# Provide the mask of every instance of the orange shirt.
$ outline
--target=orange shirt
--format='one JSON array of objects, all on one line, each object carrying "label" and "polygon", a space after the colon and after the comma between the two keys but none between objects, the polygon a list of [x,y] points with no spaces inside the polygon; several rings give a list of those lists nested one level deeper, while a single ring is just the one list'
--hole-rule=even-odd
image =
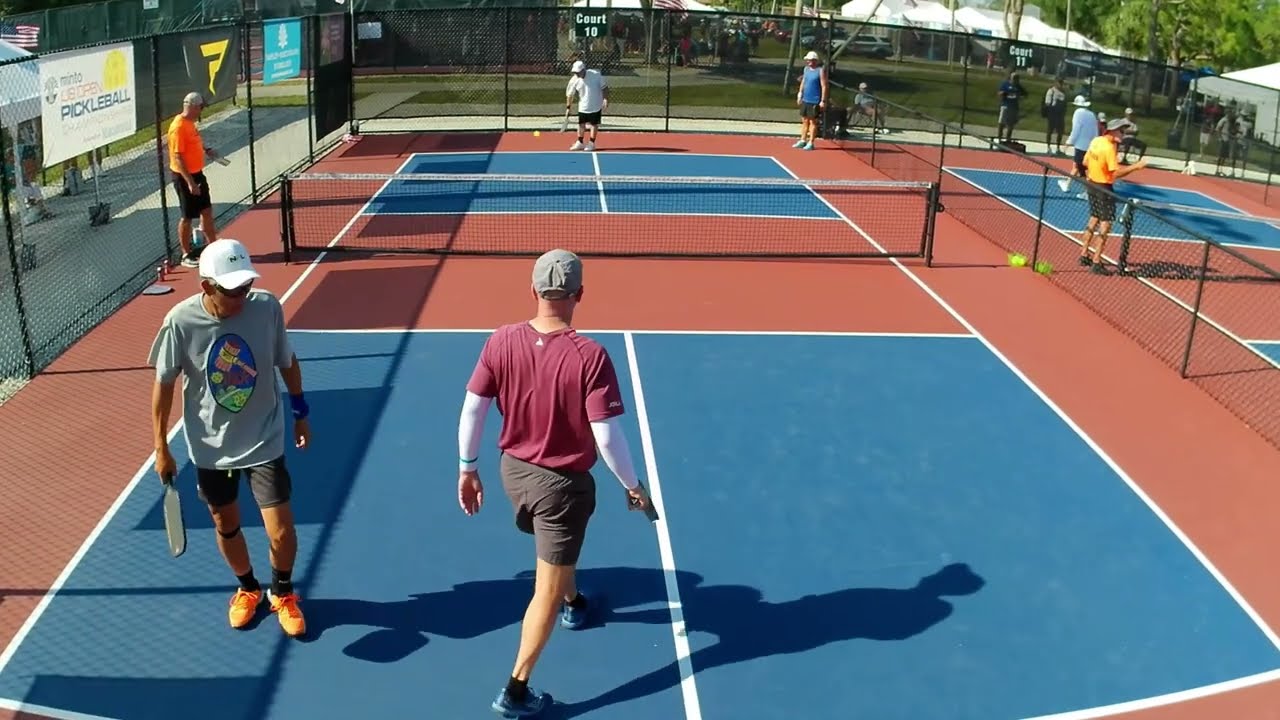
[{"label": "orange shirt", "polygon": [[[185,118],[181,115],[177,115],[172,121],[168,130],[167,138],[170,169],[176,173],[180,173],[182,167],[192,174],[202,171],[205,165],[205,156],[203,143],[198,130],[194,121]],[[182,165],[177,164],[180,156],[182,160]]]},{"label": "orange shirt", "polygon": [[1109,135],[1101,135],[1090,141],[1084,160],[1088,181],[1100,184],[1114,184],[1116,172],[1119,168],[1117,142]]}]

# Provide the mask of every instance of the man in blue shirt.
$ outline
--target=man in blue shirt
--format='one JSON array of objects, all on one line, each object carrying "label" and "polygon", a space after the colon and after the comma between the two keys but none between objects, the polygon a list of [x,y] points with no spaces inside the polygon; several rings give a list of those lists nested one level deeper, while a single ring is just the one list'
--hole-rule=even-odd
[{"label": "man in blue shirt", "polygon": [[828,79],[824,68],[819,66],[819,56],[815,51],[809,51],[804,58],[806,64],[800,77],[796,103],[801,107],[801,131],[800,138],[792,147],[813,151],[821,116],[826,107],[828,92]]},{"label": "man in blue shirt", "polygon": [[1011,72],[1007,80],[1002,83],[998,91],[1000,99],[997,140],[1002,141],[1006,139],[1012,141],[1013,128],[1017,124],[1019,117],[1019,100],[1027,94],[1021,83],[1017,72]]}]

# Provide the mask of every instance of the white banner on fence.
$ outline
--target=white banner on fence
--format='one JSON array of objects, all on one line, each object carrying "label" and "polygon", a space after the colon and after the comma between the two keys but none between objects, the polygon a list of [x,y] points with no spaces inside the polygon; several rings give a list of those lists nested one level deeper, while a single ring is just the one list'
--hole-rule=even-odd
[{"label": "white banner on fence", "polygon": [[137,131],[137,115],[133,44],[128,42],[113,45],[41,57],[39,63],[42,94],[42,130],[45,167],[50,167],[132,135]]}]

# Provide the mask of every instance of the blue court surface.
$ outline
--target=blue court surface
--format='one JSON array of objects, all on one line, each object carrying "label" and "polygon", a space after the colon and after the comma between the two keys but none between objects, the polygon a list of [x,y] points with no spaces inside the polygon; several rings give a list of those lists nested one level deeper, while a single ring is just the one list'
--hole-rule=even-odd
[{"label": "blue court surface", "polygon": [[[1136,181],[1123,180],[1115,185],[1116,195],[1148,202],[1181,206],[1216,213],[1208,215],[1165,207],[1156,208],[1156,213],[1179,224],[1182,228],[1144,216],[1137,220],[1133,229],[1134,236],[1171,241],[1198,242],[1205,237],[1224,245],[1274,250],[1280,250],[1280,220],[1256,218],[1199,192],[1146,184],[1138,174]],[[1043,218],[1046,223],[1062,232],[1076,234],[1083,230],[1089,217],[1088,201],[1077,196],[1084,190],[1081,184],[1073,182],[1065,193],[1058,185],[1059,176],[1050,175],[1046,186],[1041,174],[953,167],[948,167],[947,172],[1033,216],[1041,216],[1041,194],[1045,195]]]},{"label": "blue court surface", "polygon": [[1249,343],[1257,352],[1267,357],[1280,368],[1280,340],[1250,340]]},{"label": "blue court surface", "polygon": [[580,152],[461,152],[414,154],[398,172],[404,174],[477,174],[555,176],[595,176],[598,180],[557,182],[553,180],[394,180],[379,191],[364,210],[364,214],[396,215],[576,213],[777,217],[816,220],[840,220],[840,215],[811,189],[801,184],[730,184],[711,182],[630,182],[608,179],[617,176],[794,180],[788,170],[772,157],[643,152],[584,153]]},{"label": "blue court surface", "polygon": [[[893,718],[1010,719],[1123,702],[1280,668],[1280,652],[1127,484],[978,340],[967,337],[594,332],[616,360],[634,458],[661,498],[665,519],[655,526],[625,509],[623,491],[601,462],[597,467],[598,507],[581,565],[580,585],[597,598],[601,623],[578,633],[557,629],[533,679],[563,703],[548,717],[616,719]],[[302,551],[295,573],[312,636],[288,641],[271,617],[248,631],[231,631],[224,618],[234,581],[215,550],[215,532],[193,492],[193,470],[181,469],[190,547],[181,559],[167,556],[159,481],[147,470],[0,673],[0,698],[107,718],[482,718],[510,670],[531,585],[532,541],[517,532],[496,471],[497,415],[490,416],[481,470],[489,494],[481,515],[464,517],[456,502],[456,421],[465,383],[486,335],[482,332],[297,332],[293,333],[313,409],[313,448],[289,452]],[[244,522],[260,579],[270,577],[260,522],[251,511]],[[665,572],[673,573],[688,633],[673,632]],[[688,642],[693,677],[683,683],[676,647]],[[675,564],[664,568],[660,546],[667,541]],[[645,471],[648,449],[658,472]]]}]

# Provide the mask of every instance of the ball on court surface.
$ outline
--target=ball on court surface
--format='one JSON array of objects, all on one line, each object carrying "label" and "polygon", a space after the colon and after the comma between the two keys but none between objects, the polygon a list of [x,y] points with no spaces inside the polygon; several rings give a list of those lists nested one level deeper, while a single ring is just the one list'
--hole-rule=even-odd
[{"label": "ball on court surface", "polygon": [[1028,259],[1023,255],[1016,253],[1012,253],[1008,255],[1009,265],[1013,267],[1023,267],[1027,265]]}]

